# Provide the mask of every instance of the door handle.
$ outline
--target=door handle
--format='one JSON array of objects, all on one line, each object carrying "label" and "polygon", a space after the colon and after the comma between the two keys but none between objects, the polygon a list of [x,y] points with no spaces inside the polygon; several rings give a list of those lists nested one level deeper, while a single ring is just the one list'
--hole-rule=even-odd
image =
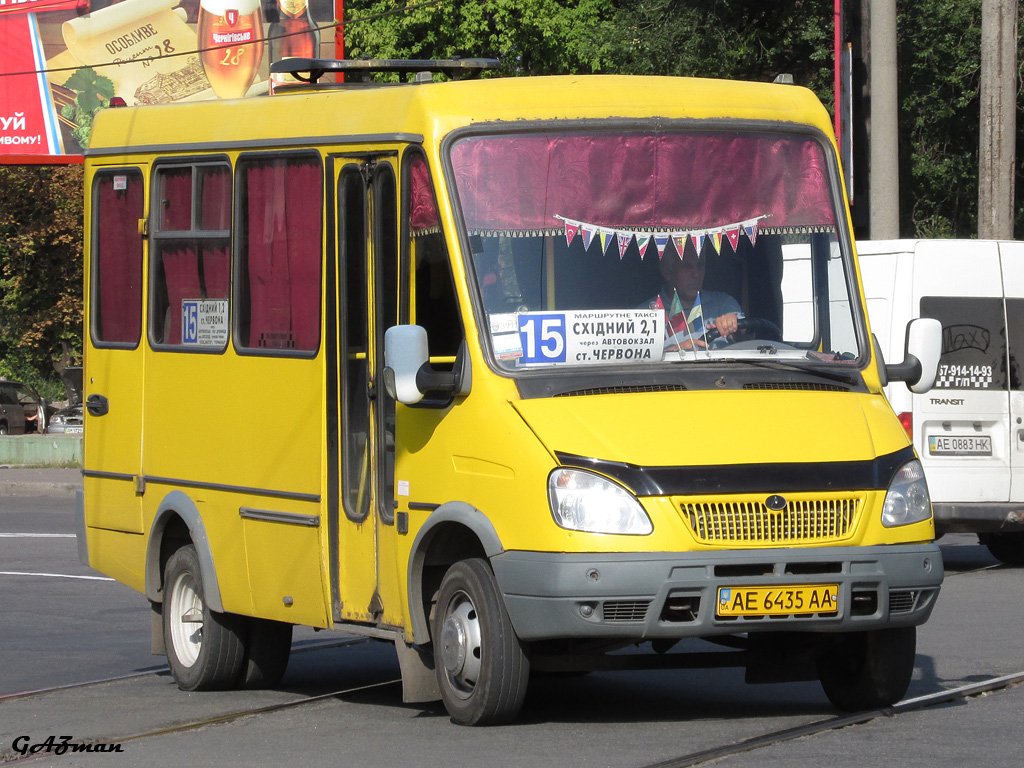
[{"label": "door handle", "polygon": [[86,407],[91,416],[101,416],[107,414],[109,410],[109,402],[107,398],[98,394],[93,394],[88,397],[86,403]]}]

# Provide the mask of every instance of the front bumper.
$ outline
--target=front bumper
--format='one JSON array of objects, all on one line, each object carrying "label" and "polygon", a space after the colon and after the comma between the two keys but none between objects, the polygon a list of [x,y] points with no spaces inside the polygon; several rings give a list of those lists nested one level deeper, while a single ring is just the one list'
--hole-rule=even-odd
[{"label": "front bumper", "polygon": [[1024,502],[986,503],[948,503],[932,502],[937,535],[956,532],[979,533],[1024,532]]},{"label": "front bumper", "polygon": [[[507,551],[490,560],[517,636],[526,641],[566,638],[612,638],[638,641],[665,638],[699,637],[761,631],[843,632],[922,624],[930,616],[943,579],[942,557],[935,543],[908,545],[668,553],[555,553]],[[827,583],[839,585],[839,608],[834,613],[805,616],[719,618],[715,611],[719,587],[784,586]]]}]

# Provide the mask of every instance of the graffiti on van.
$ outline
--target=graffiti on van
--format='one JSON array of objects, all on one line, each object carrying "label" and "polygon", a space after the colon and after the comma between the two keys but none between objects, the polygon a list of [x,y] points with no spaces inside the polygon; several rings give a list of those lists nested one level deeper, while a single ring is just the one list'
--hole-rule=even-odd
[{"label": "graffiti on van", "polygon": [[944,326],[942,337],[942,354],[946,354],[967,349],[975,349],[986,353],[990,343],[990,332],[985,328],[973,325],[960,324],[956,325]]}]

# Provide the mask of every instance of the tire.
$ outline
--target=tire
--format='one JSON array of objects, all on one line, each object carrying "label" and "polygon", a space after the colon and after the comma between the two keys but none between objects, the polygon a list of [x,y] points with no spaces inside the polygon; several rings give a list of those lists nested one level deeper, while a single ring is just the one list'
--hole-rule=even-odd
[{"label": "tire", "polygon": [[5,436],[9,434],[8,424],[4,423],[0,423],[0,435]]},{"label": "tire", "polygon": [[499,593],[493,573],[485,561],[477,558],[460,561],[451,566],[442,580],[434,613],[432,632],[434,659],[442,700],[453,722],[462,725],[492,725],[510,722],[518,715],[525,697],[529,678],[529,662],[515,633]]},{"label": "tire", "polygon": [[849,633],[838,638],[818,663],[819,677],[826,696],[837,709],[853,712],[881,708],[893,705],[905,695],[913,673],[916,653],[916,626]]},{"label": "tire", "polygon": [[987,534],[981,540],[987,547],[992,555],[1004,563],[1015,566],[1024,565],[1024,532],[1011,532],[1007,533],[997,533]]},{"label": "tire", "polygon": [[244,657],[243,631],[244,623],[240,616],[214,612],[204,603],[202,577],[198,557],[194,547],[189,545],[177,550],[169,559],[165,568],[162,620],[164,641],[168,661],[174,678],[180,689],[187,691],[208,690],[222,690],[232,688],[238,679]]},{"label": "tire", "polygon": [[289,661],[292,639],[293,625],[266,619],[251,618],[246,620],[247,628],[244,657],[238,684],[239,688],[250,689],[273,688],[279,683],[285,672]]}]

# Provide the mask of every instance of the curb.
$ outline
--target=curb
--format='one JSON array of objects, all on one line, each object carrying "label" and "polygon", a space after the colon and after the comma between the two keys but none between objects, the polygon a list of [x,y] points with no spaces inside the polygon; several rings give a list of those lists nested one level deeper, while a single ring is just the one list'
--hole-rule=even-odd
[{"label": "curb", "polygon": [[74,499],[77,490],[81,490],[82,484],[57,482],[7,481],[0,481],[0,496],[19,497],[37,497]]}]

